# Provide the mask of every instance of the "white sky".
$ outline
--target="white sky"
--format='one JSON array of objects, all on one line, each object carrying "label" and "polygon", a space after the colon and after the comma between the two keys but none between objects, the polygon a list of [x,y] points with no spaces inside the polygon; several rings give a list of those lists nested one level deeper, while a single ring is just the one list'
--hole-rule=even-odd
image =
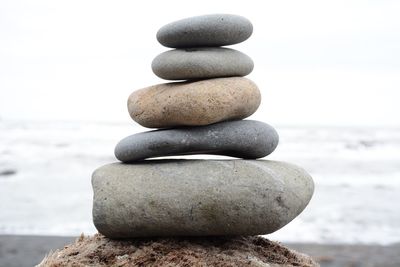
[{"label": "white sky", "polygon": [[251,118],[275,124],[360,125],[389,125],[400,126],[399,92],[400,88],[400,1],[377,0],[307,1],[185,1],[30,1],[0,0],[0,117],[6,119],[46,119],[69,120],[118,121],[131,122],[126,107],[127,97],[133,90],[163,82],[152,73],[150,66],[153,57],[167,49],[159,44],[155,37],[158,28],[169,22],[194,15],[213,13],[232,13],[245,16],[253,22],[255,32],[246,42],[231,47],[250,55],[255,63],[255,69],[248,77],[258,84],[263,96],[262,106]]}]

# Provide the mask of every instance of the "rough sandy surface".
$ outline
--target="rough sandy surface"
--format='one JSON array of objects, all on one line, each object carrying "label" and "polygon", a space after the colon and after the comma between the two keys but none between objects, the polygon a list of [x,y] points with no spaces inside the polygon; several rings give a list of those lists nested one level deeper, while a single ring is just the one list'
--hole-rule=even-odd
[{"label": "rough sandy surface", "polygon": [[[350,245],[306,244],[292,243],[287,245],[291,248],[311,256],[323,267],[396,267],[400,266],[400,244],[396,244],[388,246],[374,245]],[[45,256],[50,250],[54,250],[62,248],[67,244],[74,242],[75,237],[42,236],[0,235],[0,266],[15,267],[24,267],[33,266],[42,261]]]},{"label": "rough sandy surface", "polygon": [[318,266],[312,259],[305,255],[293,251],[279,244],[257,236],[248,237],[190,238],[139,239],[128,241],[117,241],[106,238],[99,234],[91,237],[80,236],[76,242],[48,255],[39,266],[43,267],[70,266],[222,266],[256,266],[277,267],[302,266],[306,267]]}]

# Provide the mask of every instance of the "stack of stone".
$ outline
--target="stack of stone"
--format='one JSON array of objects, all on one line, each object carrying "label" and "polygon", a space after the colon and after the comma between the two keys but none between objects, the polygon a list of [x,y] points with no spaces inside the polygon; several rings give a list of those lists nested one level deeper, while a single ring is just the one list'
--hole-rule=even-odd
[{"label": "stack of stone", "polygon": [[[220,14],[195,17],[171,23],[161,28],[157,34],[157,39],[162,45],[176,49],[162,53],[153,60],[152,69],[156,75],[164,79],[185,81],[155,85],[133,92],[128,99],[128,109],[131,117],[142,126],[162,129],[131,135],[120,141],[115,149],[115,156],[124,163],[115,163],[104,166],[95,171],[92,178],[94,193],[93,215],[94,223],[99,232],[110,238],[124,238],[166,236],[218,236],[267,234],[276,231],[294,219],[307,205],[313,193],[313,180],[303,169],[288,163],[256,159],[272,154],[278,143],[278,135],[274,128],[262,122],[243,119],[256,112],[261,100],[259,89],[251,80],[242,77],[253,71],[253,61],[246,55],[238,51],[220,46],[238,44],[252,35],[252,23],[241,16]],[[156,157],[184,155],[207,154],[222,155],[240,158],[227,160],[173,159],[144,160]]]}]

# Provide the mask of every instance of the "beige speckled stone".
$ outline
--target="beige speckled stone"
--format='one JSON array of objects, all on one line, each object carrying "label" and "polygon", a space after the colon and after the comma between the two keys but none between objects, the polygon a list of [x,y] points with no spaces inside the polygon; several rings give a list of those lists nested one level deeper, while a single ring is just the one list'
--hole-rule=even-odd
[{"label": "beige speckled stone", "polygon": [[238,77],[232,77],[228,78],[220,78],[204,80],[193,82],[182,82],[159,84],[135,91],[130,96],[128,100],[128,107],[129,113],[133,120],[145,127],[154,128],[164,128],[178,126],[200,126],[228,120],[238,120],[246,118],[255,112],[260,104],[261,98],[260,92],[258,88],[253,82],[246,78]]}]

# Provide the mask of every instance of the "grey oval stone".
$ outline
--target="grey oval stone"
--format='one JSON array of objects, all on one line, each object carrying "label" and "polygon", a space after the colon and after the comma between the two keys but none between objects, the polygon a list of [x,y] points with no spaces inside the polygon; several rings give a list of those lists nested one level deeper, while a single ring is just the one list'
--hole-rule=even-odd
[{"label": "grey oval stone", "polygon": [[124,162],[131,162],[154,157],[182,155],[205,154],[225,155],[228,156],[251,159],[261,158],[268,155],[274,151],[278,144],[279,137],[275,129],[271,126],[263,122],[248,120],[241,120],[239,121],[233,121],[223,122],[205,126],[193,127],[186,127],[145,132],[135,134],[122,139],[117,145],[114,152],[117,159]]},{"label": "grey oval stone", "polygon": [[272,233],[286,225],[303,211],[312,197],[314,186],[312,179],[303,169],[288,163],[262,160],[155,160],[134,164],[125,164],[117,163],[106,165],[96,170],[91,178],[94,192],[93,213],[94,224],[99,232],[110,238],[128,238],[162,236],[207,236],[230,235],[255,235]]},{"label": "grey oval stone", "polygon": [[229,14],[213,14],[209,15],[197,16],[176,21],[168,24],[159,29],[156,36],[158,41],[166,47],[177,48],[208,46],[222,46],[236,44],[244,41],[250,37],[253,31],[253,26],[249,20],[241,16]]},{"label": "grey oval stone", "polygon": [[220,77],[245,76],[249,74],[253,70],[254,64],[251,58],[239,51],[227,48],[221,48],[203,48],[177,49],[164,52],[157,56],[152,63],[152,70],[158,77],[169,80],[179,80],[200,79]]}]

